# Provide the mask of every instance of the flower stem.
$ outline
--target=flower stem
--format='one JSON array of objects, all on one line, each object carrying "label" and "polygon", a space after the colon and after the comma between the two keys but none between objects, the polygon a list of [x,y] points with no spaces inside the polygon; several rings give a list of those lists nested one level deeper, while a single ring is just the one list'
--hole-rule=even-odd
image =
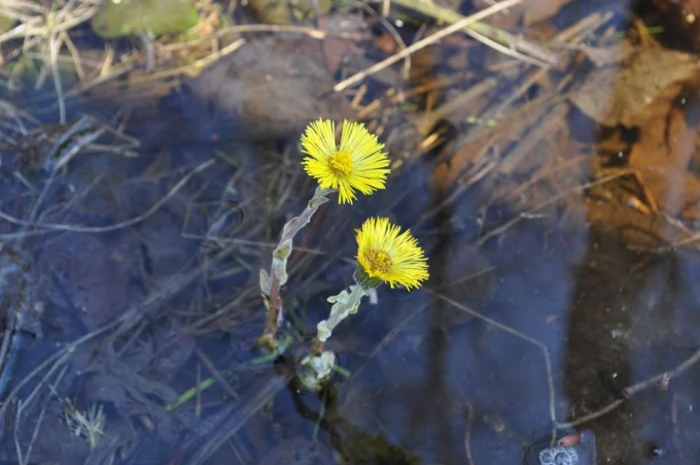
[{"label": "flower stem", "polygon": [[265,270],[261,270],[260,277],[260,286],[266,309],[266,323],[264,332],[258,340],[258,344],[273,350],[277,345],[277,336],[278,328],[282,321],[283,313],[283,304],[280,293],[280,289],[287,281],[288,277],[286,268],[288,259],[293,249],[293,239],[298,232],[309,223],[311,218],[321,205],[328,201],[328,195],[334,190],[317,188],[313,196],[302,213],[285,224],[279,243],[273,252],[272,264],[269,275]]},{"label": "flower stem", "polygon": [[334,329],[339,323],[350,315],[356,313],[363,297],[368,295],[369,290],[364,288],[361,284],[351,285],[349,290],[344,290],[337,295],[327,298],[329,302],[333,303],[328,319],[320,322],[317,326],[317,335],[313,342],[311,347],[312,353],[318,355],[322,353],[325,341],[330,337]]}]

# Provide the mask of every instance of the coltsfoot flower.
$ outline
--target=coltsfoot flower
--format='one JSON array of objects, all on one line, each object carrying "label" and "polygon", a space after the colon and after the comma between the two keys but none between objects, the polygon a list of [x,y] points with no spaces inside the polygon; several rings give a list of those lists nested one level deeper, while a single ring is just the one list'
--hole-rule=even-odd
[{"label": "coltsfoot flower", "polygon": [[357,236],[358,252],[356,257],[360,266],[360,271],[371,280],[388,283],[392,289],[397,283],[409,290],[420,287],[422,282],[429,278],[427,259],[417,241],[411,234],[410,229],[401,233],[399,226],[390,224],[389,218],[370,218],[365,221],[360,229],[356,230]]},{"label": "coltsfoot flower", "polygon": [[390,162],[384,150],[384,144],[379,143],[377,137],[369,133],[362,123],[344,121],[339,147],[336,142],[334,121],[320,119],[308,125],[301,139],[303,151],[306,155],[302,163],[307,173],[319,182],[320,188],[339,190],[339,203],[353,203],[356,198],[355,190],[367,195],[385,187],[386,178],[390,171],[389,166]]}]

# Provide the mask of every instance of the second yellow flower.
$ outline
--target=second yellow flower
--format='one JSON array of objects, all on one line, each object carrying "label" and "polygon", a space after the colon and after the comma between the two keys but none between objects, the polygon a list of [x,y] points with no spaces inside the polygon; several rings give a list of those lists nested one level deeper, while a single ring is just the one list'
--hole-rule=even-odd
[{"label": "second yellow flower", "polygon": [[427,260],[422,249],[409,230],[401,231],[400,227],[390,223],[388,218],[368,218],[357,232],[356,238],[358,246],[357,259],[362,271],[368,278],[387,283],[392,289],[397,284],[403,286],[408,290],[418,288],[429,276]]}]

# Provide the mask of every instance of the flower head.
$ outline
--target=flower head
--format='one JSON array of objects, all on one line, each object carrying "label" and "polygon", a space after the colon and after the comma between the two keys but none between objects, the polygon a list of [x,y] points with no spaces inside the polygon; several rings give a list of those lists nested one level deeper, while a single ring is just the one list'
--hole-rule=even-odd
[{"label": "flower head", "polygon": [[401,233],[398,226],[390,224],[388,218],[370,218],[363,223],[361,229],[356,230],[358,247],[357,259],[362,272],[371,279],[387,283],[393,288],[396,284],[404,286],[409,290],[420,287],[422,281],[427,280],[429,276],[427,260],[422,249],[415,238],[411,236],[410,229]]},{"label": "flower head", "polygon": [[377,137],[369,133],[362,123],[344,121],[340,144],[336,145],[335,125],[333,121],[320,119],[309,124],[301,139],[303,151],[306,155],[302,163],[307,173],[318,181],[321,189],[334,189],[339,191],[339,203],[351,203],[356,199],[355,189],[366,195],[385,187],[386,178],[390,171],[388,155],[383,152],[384,144],[379,143]]}]

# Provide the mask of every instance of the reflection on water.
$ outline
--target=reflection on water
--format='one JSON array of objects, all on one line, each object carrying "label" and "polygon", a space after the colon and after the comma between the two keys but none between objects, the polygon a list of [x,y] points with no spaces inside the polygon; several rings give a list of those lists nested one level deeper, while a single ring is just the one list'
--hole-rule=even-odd
[{"label": "reflection on water", "polygon": [[[29,463],[100,463],[385,464],[521,463],[529,446],[587,428],[596,435],[600,463],[694,463],[700,455],[700,426],[696,419],[700,366],[699,268],[693,229],[698,220],[697,137],[697,58],[654,48],[644,39],[610,47],[595,41],[616,18],[602,16],[586,37],[591,46],[551,73],[509,61],[497,80],[487,59],[468,67],[470,41],[460,35],[416,57],[409,84],[430,88],[410,102],[433,111],[414,115],[397,96],[373,89],[401,79],[399,73],[388,69],[358,101],[367,106],[336,108],[330,89],[335,79],[315,61],[320,53],[311,39],[280,45],[274,40],[259,43],[163,99],[124,110],[111,96],[68,102],[68,124],[49,128],[57,112],[12,94],[6,102],[40,115],[41,122],[3,106],[0,175],[2,340],[0,461],[19,464],[31,451]],[[341,118],[348,113],[372,115],[397,165],[387,189],[350,207],[325,204],[298,238],[284,297],[290,345],[281,357],[266,357],[254,344],[265,322],[257,279],[288,216],[300,210],[314,187],[299,165],[298,132],[315,113]],[[329,344],[348,375],[337,374],[331,387],[316,397],[294,383],[294,361],[329,308],[324,298],[349,283],[355,249],[351,233],[368,215],[387,215],[417,236],[430,256],[431,281],[413,293],[381,287],[376,304],[366,304],[340,327]],[[292,91],[296,103],[277,113],[275,100],[258,100],[273,85],[277,101]],[[653,74],[652,54],[674,69],[640,82],[638,76]],[[393,111],[381,115],[367,110],[374,98]],[[85,113],[96,117],[89,129],[76,124]],[[283,76],[294,76],[286,85],[260,76]],[[256,70],[256,58],[269,52],[270,60]],[[305,67],[291,53],[313,56]]]}]

